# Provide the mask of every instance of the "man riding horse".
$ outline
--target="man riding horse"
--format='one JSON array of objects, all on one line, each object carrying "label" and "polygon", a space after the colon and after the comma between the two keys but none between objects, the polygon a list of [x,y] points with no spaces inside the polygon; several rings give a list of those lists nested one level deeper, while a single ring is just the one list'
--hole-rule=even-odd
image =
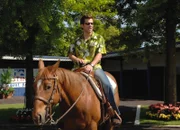
[{"label": "man riding horse", "polygon": [[108,78],[102,69],[101,62],[102,55],[106,54],[105,40],[104,39],[101,35],[98,34],[93,31],[94,24],[94,20],[92,16],[90,15],[84,15],[80,20],[80,25],[83,31],[83,34],[79,37],[76,39],[75,43],[70,45],[69,53],[69,57],[74,63],[74,69],[80,68],[82,64],[84,67],[84,72],[87,72],[85,73],[90,74],[93,70],[95,78],[99,80],[102,84],[103,89],[105,94],[107,98],[107,103],[111,102],[109,107],[113,106],[111,107],[116,111],[113,117],[112,118],[111,116],[113,125],[118,126],[122,123],[122,121],[119,115],[120,115],[120,112],[118,108],[115,103],[112,87],[108,79]]}]

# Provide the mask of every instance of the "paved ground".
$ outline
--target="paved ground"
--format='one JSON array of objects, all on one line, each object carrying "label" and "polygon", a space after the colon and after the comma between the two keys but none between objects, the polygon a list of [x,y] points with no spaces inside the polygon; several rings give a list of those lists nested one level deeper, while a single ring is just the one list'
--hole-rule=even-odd
[{"label": "paved ground", "polygon": [[[122,99],[121,102],[121,104],[119,108],[121,112],[121,117],[122,115],[123,122],[122,126],[118,129],[115,130],[179,130],[180,128],[178,127],[160,127],[150,126],[134,125],[135,117],[136,119],[136,111],[137,105],[149,105],[162,102],[162,101],[151,100],[147,100],[129,99]],[[36,126],[32,125],[20,124],[12,124],[6,123],[8,124],[0,124],[0,130],[39,130],[41,129]],[[25,102],[25,98],[23,97],[17,97],[19,96],[8,99],[0,99],[0,105],[3,104],[10,104],[19,103],[23,103]],[[43,127],[42,130],[56,130],[58,129],[54,126],[45,126],[47,127]]]},{"label": "paved ground", "polygon": [[3,104],[11,104],[20,103],[24,103],[25,101],[25,97],[23,96],[13,96],[12,98],[8,99],[0,99],[0,105]]}]

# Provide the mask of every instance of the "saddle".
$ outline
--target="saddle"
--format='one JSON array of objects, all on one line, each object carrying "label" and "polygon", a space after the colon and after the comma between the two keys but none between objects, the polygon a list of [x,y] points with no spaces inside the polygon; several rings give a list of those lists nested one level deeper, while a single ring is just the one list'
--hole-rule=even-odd
[{"label": "saddle", "polygon": [[105,95],[101,82],[97,80],[94,76],[94,72],[92,72],[89,74],[85,73],[82,68],[78,69],[73,71],[75,72],[79,72],[81,74],[87,79],[94,91],[100,101],[101,105],[101,118],[100,125],[106,122],[107,120],[115,115],[115,112],[109,102],[106,95]]}]

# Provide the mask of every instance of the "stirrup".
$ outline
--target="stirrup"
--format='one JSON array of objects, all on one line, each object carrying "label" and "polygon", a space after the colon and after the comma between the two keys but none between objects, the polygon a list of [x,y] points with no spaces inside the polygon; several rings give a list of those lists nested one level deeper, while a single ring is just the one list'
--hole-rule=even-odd
[{"label": "stirrup", "polygon": [[122,123],[122,118],[120,116],[117,112],[118,111],[114,111],[115,114],[119,120],[121,120]]},{"label": "stirrup", "polygon": [[115,112],[115,116],[111,119],[112,123],[114,126],[115,127],[119,127],[122,123],[122,119],[118,113],[116,112],[118,111],[113,111]]},{"label": "stirrup", "polygon": [[112,124],[114,127],[120,127],[121,123],[122,125],[122,120],[120,120],[117,118],[113,118],[112,120],[111,118]]}]

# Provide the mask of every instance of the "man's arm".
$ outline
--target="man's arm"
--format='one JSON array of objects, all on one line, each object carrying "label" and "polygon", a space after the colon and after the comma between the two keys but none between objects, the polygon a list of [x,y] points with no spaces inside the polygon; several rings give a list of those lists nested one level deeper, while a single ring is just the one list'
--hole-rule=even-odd
[{"label": "man's arm", "polygon": [[94,67],[96,64],[100,62],[102,58],[102,54],[101,53],[97,53],[93,60],[90,64],[90,65]]},{"label": "man's arm", "polygon": [[79,58],[74,55],[70,53],[69,53],[68,57],[74,62],[81,64],[84,64],[82,65],[86,64],[84,60]]}]

